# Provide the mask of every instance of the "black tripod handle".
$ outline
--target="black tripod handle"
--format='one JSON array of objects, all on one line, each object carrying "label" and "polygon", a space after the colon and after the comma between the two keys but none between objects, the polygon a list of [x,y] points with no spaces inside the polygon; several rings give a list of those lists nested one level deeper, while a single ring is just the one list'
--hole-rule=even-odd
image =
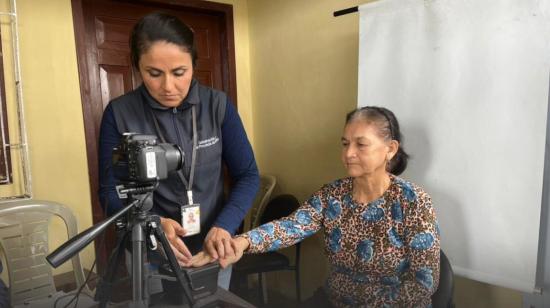
[{"label": "black tripod handle", "polygon": [[80,233],[76,236],[70,239],[46,257],[49,264],[56,268],[65,262],[74,255],[80,251],[92,241],[108,227],[108,226],[134,206],[140,202],[140,200],[136,200],[122,209],[114,215]]},{"label": "black tripod handle", "polygon": [[[175,275],[179,283],[182,287],[189,304],[192,306],[196,303],[192,295],[192,291],[189,286],[191,286],[191,280],[187,274],[180,267],[178,263],[167,239],[161,226],[160,221],[160,217],[156,215],[151,215],[149,220],[151,228],[152,228],[157,239],[160,240],[169,264],[172,271]],[[155,223],[154,227],[151,223]]]}]

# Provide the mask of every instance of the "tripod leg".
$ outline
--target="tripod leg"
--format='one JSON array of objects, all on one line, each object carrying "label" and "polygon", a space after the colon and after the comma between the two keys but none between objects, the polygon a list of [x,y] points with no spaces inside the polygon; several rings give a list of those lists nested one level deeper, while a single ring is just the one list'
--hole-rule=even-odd
[{"label": "tripod leg", "polygon": [[182,287],[185,295],[187,299],[190,306],[193,306],[195,302],[192,295],[192,291],[190,287],[191,281],[184,271],[182,271],[170,247],[170,245],[160,225],[160,217],[155,215],[150,216],[149,225],[155,236],[161,243],[169,264],[172,271],[175,275],[179,283]]},{"label": "tripod leg", "polygon": [[117,266],[119,264],[124,251],[124,244],[128,234],[127,230],[120,236],[116,245],[109,258],[108,266],[107,271],[104,276],[98,284],[96,293],[95,300],[100,302],[99,307],[104,308],[107,304],[111,297],[112,292],[113,288],[113,282]]},{"label": "tripod leg", "polygon": [[133,303],[129,306],[133,308],[142,307],[148,307],[148,296],[144,276],[144,261],[146,261],[145,253],[145,233],[142,223],[138,220],[132,224],[132,269]]}]

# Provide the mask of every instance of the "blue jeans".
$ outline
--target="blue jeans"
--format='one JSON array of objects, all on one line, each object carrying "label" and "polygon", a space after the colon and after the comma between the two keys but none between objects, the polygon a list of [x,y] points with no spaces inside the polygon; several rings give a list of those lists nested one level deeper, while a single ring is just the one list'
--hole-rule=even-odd
[{"label": "blue jeans", "polygon": [[218,275],[218,286],[222,288],[222,289],[229,290],[230,283],[231,279],[232,270],[232,266],[230,266],[225,269],[221,269],[220,267],[220,271]]}]

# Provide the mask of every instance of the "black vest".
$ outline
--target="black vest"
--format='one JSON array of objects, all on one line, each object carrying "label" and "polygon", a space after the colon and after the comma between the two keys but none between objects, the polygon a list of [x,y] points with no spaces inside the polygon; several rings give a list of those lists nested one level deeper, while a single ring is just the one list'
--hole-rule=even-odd
[{"label": "black vest", "polygon": [[[201,85],[193,79],[188,95],[180,106],[173,108],[164,107],[154,100],[143,85],[137,89],[112,101],[111,103],[119,133],[131,132],[145,134],[157,135],[151,112],[155,115],[162,133],[167,142],[179,145],[185,154],[185,161],[183,171],[185,178],[189,180],[192,152],[193,138],[191,105],[195,105],[197,118],[197,133],[198,145],[193,188],[193,202],[201,204],[201,233],[191,237],[185,238],[185,243],[194,253],[201,249],[204,238],[220,212],[224,202],[223,197],[222,138],[221,129],[226,109],[227,97],[225,93]],[[152,211],[163,217],[169,217],[181,223],[180,206],[188,203],[185,185],[179,177],[176,172],[172,172],[166,180],[162,180],[154,193],[154,205]]]}]

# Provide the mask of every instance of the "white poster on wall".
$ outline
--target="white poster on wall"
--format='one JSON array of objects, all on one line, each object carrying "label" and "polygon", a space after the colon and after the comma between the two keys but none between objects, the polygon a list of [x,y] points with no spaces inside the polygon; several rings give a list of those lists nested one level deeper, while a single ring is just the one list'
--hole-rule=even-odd
[{"label": "white poster on wall", "polygon": [[522,0],[463,0],[381,0],[360,6],[359,104],[384,106],[392,110],[400,121],[405,138],[404,147],[412,156],[409,168],[402,176],[424,187],[432,196],[442,232],[442,248],[449,257],[456,273],[469,278],[528,292],[534,290],[539,231],[548,103],[550,64],[550,1]]}]

